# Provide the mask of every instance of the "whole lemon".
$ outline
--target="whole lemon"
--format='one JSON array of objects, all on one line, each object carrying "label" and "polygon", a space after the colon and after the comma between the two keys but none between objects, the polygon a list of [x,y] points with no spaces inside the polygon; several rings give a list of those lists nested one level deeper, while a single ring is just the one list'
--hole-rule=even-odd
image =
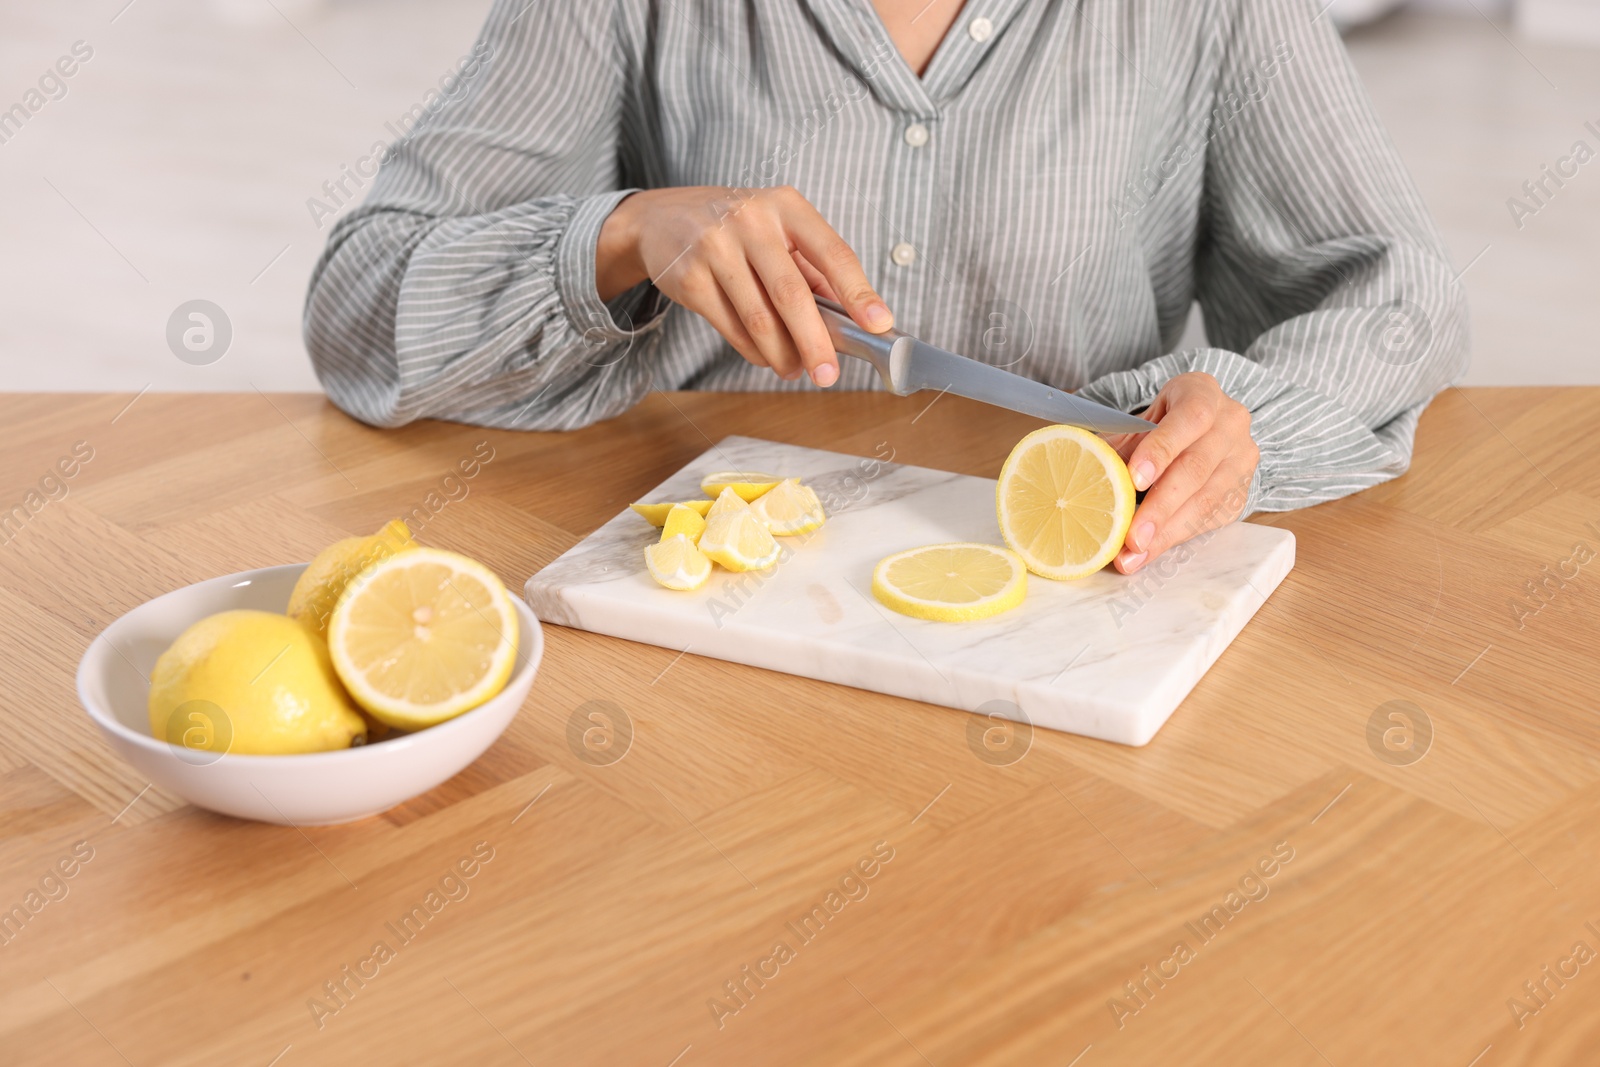
[{"label": "whole lemon", "polygon": [[289,616],[257,610],[232,610],[212,615],[188,627],[158,659],[152,672],[148,704],[152,735],[189,749],[248,754],[308,753],[347,748],[365,738],[367,726],[334,673],[325,642]]},{"label": "whole lemon", "polygon": [[403,520],[394,519],[373,536],[345,538],[330,545],[315,557],[297,581],[291,593],[286,613],[325,639],[330,615],[348,584],[359,574],[373,564],[396,554],[420,547]]}]

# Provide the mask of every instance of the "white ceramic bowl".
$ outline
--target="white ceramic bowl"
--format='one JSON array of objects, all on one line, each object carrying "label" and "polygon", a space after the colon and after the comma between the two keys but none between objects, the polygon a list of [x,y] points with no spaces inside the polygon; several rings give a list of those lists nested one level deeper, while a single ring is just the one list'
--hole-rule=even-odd
[{"label": "white ceramic bowl", "polygon": [[156,787],[204,808],[242,818],[289,825],[335,824],[374,815],[426,791],[452,777],[481,755],[506,729],[528,695],[545,646],[539,622],[522,599],[512,596],[520,622],[516,666],[503,692],[477,708],[418,733],[345,750],[299,755],[214,754],[187,749],[150,736],[146,681],[158,657],[189,625],[211,614],[232,609],[284,610],[294,583],[306,565],[289,565],[249,571],[201,582],[155,598],[117,619],[90,645],[81,662],[76,680],[81,701],[112,747]]}]

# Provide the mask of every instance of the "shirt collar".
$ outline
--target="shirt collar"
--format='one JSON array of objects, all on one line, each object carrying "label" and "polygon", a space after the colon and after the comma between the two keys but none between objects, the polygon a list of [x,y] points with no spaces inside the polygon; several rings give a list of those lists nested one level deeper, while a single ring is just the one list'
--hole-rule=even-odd
[{"label": "shirt collar", "polygon": [[959,92],[985,57],[995,48],[1016,14],[1030,0],[968,0],[931,59],[924,77],[918,78],[895,48],[870,0],[803,0],[837,51],[886,106],[926,119],[936,118],[941,106]]}]

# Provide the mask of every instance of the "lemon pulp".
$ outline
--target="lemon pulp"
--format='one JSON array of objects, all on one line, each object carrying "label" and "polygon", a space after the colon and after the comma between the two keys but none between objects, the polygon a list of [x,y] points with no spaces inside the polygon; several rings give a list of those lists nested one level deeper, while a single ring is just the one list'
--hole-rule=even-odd
[{"label": "lemon pulp", "polygon": [[335,669],[356,702],[381,721],[405,730],[426,727],[472,709],[500,692],[511,674],[517,646],[518,622],[508,594],[499,579],[483,565],[458,554],[421,547],[375,564],[350,585],[334,610],[328,633],[329,649]]},{"label": "lemon pulp", "polygon": [[699,550],[687,534],[676,534],[648,547],[645,551],[647,569],[657,583],[669,589],[686,591],[698,588],[708,579],[712,569],[711,560]]},{"label": "lemon pulp", "polygon": [[1053,425],[1029,434],[1011,451],[997,483],[997,515],[1004,540],[1036,574],[1055,579],[1076,579],[1099,570],[1114,558],[1124,542],[1136,505],[1135,491],[1123,460],[1107,442],[1084,429]]},{"label": "lemon pulp", "polygon": [[726,486],[722,491],[707,517],[707,525],[698,542],[699,551],[712,561],[731,571],[739,572],[764,569],[776,562],[781,552],[771,533],[732,486]]},{"label": "lemon pulp", "polygon": [[874,570],[872,586],[875,597],[886,606],[907,616],[937,621],[970,621],[990,616],[1020,605],[1026,594],[1026,568],[1017,554],[997,546],[974,543],[955,543],[918,547],[886,557]]},{"label": "lemon pulp", "polygon": [[812,531],[823,525],[826,517],[823,508],[814,491],[792,478],[783,481],[757,499],[751,506],[757,516],[775,536],[792,536]]}]

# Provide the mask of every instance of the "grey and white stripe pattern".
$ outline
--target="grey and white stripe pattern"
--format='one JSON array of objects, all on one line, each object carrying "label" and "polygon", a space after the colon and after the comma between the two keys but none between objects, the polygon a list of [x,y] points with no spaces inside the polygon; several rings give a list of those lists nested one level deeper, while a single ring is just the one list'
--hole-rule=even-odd
[{"label": "grey and white stripe pattern", "polygon": [[[969,0],[921,79],[904,64],[866,0],[500,0],[484,28],[485,69],[384,166],[366,202],[337,225],[313,278],[305,318],[307,345],[331,399],[360,420],[386,427],[428,417],[526,429],[571,429],[624,411],[651,389],[792,390],[814,388],[748,365],[703,321],[646,286],[603,305],[594,288],[595,241],[604,218],[628,190],[671,185],[795,186],[852,245],[907,333],[1128,410],[1142,409],[1173,374],[1206,370],[1251,411],[1262,458],[1248,509],[1285,510],[1341,496],[1403,473],[1420,409],[1466,366],[1464,298],[1423,204],[1374,114],[1328,21],[1307,3],[1282,0]],[[1211,347],[1174,351],[1192,300],[1201,302]],[[869,367],[845,360],[838,389],[877,388]],[[915,249],[909,265],[890,255],[899,244]],[[905,136],[917,124],[929,134],[919,146]]]}]

